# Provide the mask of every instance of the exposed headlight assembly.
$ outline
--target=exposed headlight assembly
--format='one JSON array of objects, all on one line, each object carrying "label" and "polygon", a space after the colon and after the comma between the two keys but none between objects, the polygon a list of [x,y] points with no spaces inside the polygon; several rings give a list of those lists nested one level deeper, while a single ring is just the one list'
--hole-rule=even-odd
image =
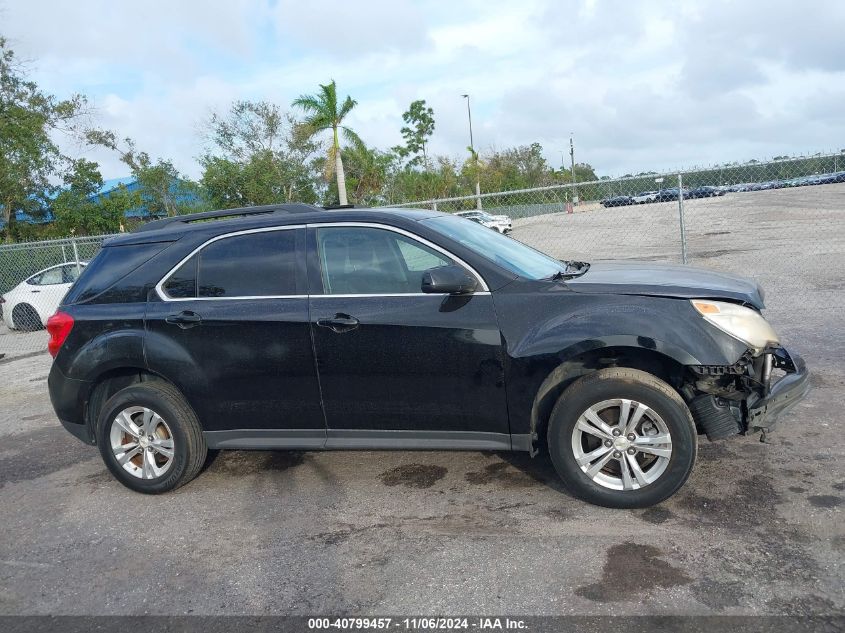
[{"label": "exposed headlight assembly", "polygon": [[690,304],[710,323],[724,332],[748,345],[755,353],[759,353],[769,345],[779,343],[779,338],[769,323],[755,310],[732,303],[707,300],[693,299]]}]

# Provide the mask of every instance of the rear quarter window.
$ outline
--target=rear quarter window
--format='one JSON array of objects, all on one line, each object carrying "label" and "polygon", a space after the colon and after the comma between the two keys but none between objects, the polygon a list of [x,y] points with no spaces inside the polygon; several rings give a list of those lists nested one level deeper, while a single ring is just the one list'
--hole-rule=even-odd
[{"label": "rear quarter window", "polygon": [[[76,282],[69,290],[63,302],[66,305],[83,303],[91,300],[110,289],[122,279],[173,243],[171,242],[156,242],[151,243],[105,246],[83,270]],[[127,301],[144,301],[143,292],[136,297],[134,293],[122,294]]]}]

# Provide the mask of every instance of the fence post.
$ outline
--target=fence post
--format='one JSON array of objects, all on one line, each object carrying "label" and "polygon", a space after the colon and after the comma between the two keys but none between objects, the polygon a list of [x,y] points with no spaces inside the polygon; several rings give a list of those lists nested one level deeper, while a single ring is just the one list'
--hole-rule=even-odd
[{"label": "fence post", "polygon": [[71,239],[72,246],[74,255],[74,260],[76,263],[77,273],[81,273],[81,269],[79,255],[76,241],[75,239]]},{"label": "fence post", "polygon": [[679,204],[679,215],[680,231],[681,245],[682,263],[687,265],[687,250],[685,230],[685,224],[683,200],[684,200],[682,174],[678,172]]},{"label": "fence post", "polygon": [[432,211],[438,211],[437,204],[436,202],[433,202],[432,209]]}]

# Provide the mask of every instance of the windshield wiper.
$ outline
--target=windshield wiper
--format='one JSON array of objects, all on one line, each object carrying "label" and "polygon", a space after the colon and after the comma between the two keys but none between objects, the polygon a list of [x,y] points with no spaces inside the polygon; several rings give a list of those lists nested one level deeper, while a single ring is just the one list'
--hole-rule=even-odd
[{"label": "windshield wiper", "polygon": [[585,262],[573,261],[564,261],[565,269],[556,272],[546,279],[553,281],[557,281],[577,277],[582,275],[588,271],[590,264]]}]

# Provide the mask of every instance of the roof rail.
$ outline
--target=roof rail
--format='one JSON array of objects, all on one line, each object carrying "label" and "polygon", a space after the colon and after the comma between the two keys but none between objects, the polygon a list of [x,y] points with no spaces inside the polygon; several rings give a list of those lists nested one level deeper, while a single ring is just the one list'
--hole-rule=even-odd
[{"label": "roof rail", "polygon": [[256,215],[282,213],[311,213],[321,211],[323,208],[301,203],[290,203],[292,204],[270,205],[209,211],[169,217],[147,223],[137,228],[132,232],[138,232],[158,230],[174,224],[184,224],[222,218],[246,217]]}]

